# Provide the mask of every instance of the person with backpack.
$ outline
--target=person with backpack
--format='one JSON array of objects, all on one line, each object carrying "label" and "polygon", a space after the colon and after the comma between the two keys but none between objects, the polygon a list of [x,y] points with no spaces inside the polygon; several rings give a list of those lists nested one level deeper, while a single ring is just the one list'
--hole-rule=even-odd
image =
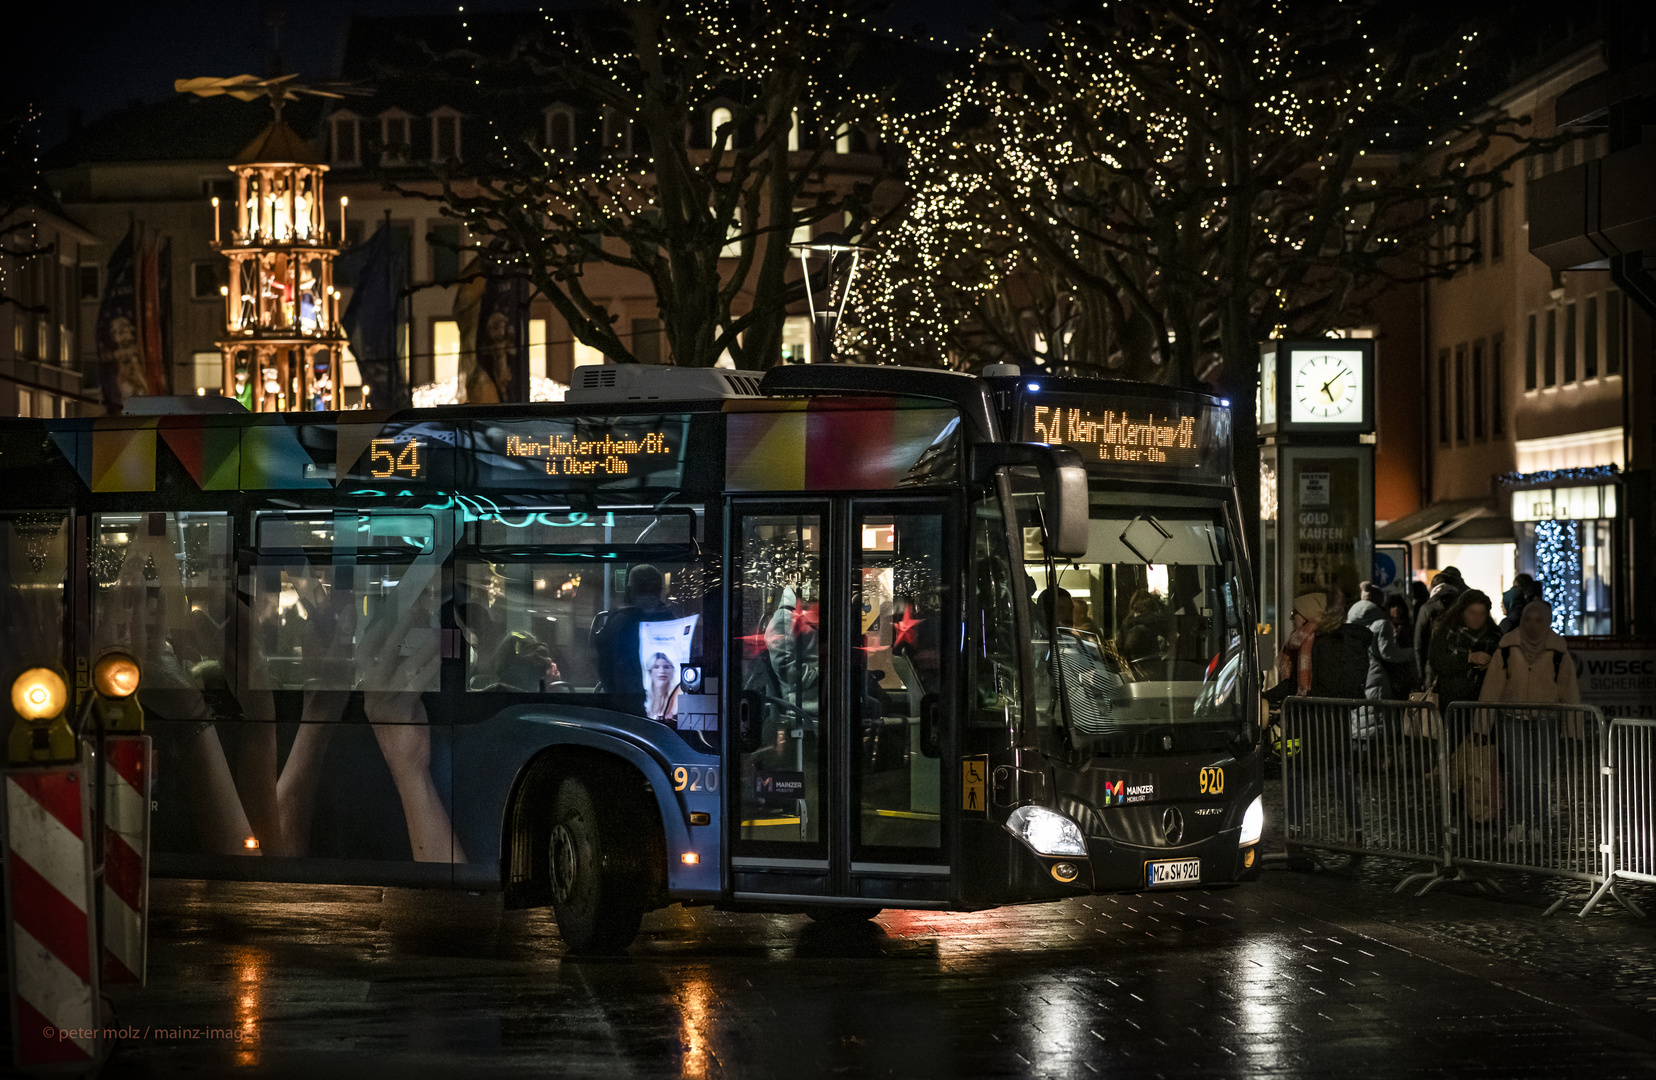
[{"label": "person with backpack", "polygon": [[[1521,611],[1517,628],[1500,638],[1478,698],[1486,703],[1580,704],[1575,666],[1564,639],[1551,628],[1552,607],[1540,599],[1530,601]],[[1504,762],[1509,825],[1505,839],[1509,845],[1545,842],[1551,814],[1552,773],[1557,756],[1560,731],[1557,720],[1541,718],[1496,720],[1496,710],[1481,711],[1475,728],[1486,734],[1492,722],[1498,726],[1497,739]],[[1579,720],[1566,735],[1581,738]]]},{"label": "person with backpack", "polygon": [[[1372,635],[1366,627],[1345,621],[1339,608],[1330,608],[1325,594],[1311,593],[1294,598],[1291,619],[1293,631],[1278,658],[1281,681],[1267,697],[1274,704],[1292,696],[1363,700]],[[1331,774],[1335,793],[1344,805],[1353,843],[1360,846],[1362,833],[1361,806],[1346,763],[1347,755],[1334,753]],[[1350,714],[1350,753],[1361,754],[1374,732],[1371,710],[1353,709]],[[1287,792],[1292,820],[1303,820],[1304,792],[1297,783]]]},{"label": "person with backpack", "polygon": [[1504,635],[1517,629],[1523,611],[1529,603],[1544,598],[1543,587],[1527,575],[1520,575],[1517,583],[1503,595],[1503,603],[1507,604],[1506,615],[1499,624],[1499,630]]},{"label": "person with backpack", "polygon": [[1292,631],[1278,655],[1279,684],[1266,694],[1272,704],[1278,704],[1288,696],[1297,696],[1362,699],[1368,671],[1368,648],[1372,637],[1367,628],[1345,622],[1339,609],[1330,609],[1326,595],[1311,592],[1294,598],[1291,617]]},{"label": "person with backpack", "polygon": [[1422,683],[1430,683],[1435,675],[1430,669],[1432,639],[1436,624],[1443,614],[1467,589],[1457,568],[1450,566],[1432,578],[1432,587],[1426,601],[1416,607],[1414,635],[1414,651]]},{"label": "person with backpack", "polygon": [[[1347,613],[1347,622],[1365,627],[1371,635],[1364,695],[1371,700],[1401,700],[1414,689],[1415,663],[1410,634],[1407,629],[1408,611],[1406,602],[1400,597],[1387,598],[1381,589],[1365,582],[1360,590],[1363,596]],[[1401,618],[1402,634],[1398,632]]]}]

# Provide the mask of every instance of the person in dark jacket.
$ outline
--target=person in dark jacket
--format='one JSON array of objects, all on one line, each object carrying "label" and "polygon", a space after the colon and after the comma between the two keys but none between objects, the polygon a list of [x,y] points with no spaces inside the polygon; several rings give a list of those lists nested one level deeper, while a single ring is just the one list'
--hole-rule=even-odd
[{"label": "person in dark jacket", "polygon": [[1503,635],[1513,632],[1518,628],[1523,610],[1532,602],[1543,600],[1543,590],[1541,585],[1528,575],[1519,575],[1516,585],[1503,594],[1503,602],[1506,606],[1506,615],[1499,624],[1499,629]]},{"label": "person in dark jacket", "polygon": [[[1367,629],[1372,637],[1368,647],[1368,671],[1364,686],[1364,696],[1371,700],[1402,700],[1413,688],[1416,669],[1410,634],[1407,628],[1407,603],[1400,597],[1376,599],[1366,594],[1367,598],[1353,605],[1347,615],[1347,622]],[[1398,616],[1404,620],[1402,635],[1398,633]]]},{"label": "person in dark jacket", "polygon": [[1526,591],[1526,587],[1537,585],[1532,575],[1525,573],[1519,573],[1515,577],[1511,586],[1503,592],[1501,598],[1503,622],[1508,618],[1514,619],[1514,626],[1526,603],[1519,598]]},{"label": "person in dark jacket", "polygon": [[1431,681],[1433,674],[1429,667],[1432,637],[1435,624],[1465,590],[1465,586],[1456,567],[1449,567],[1434,577],[1427,601],[1416,609],[1413,646],[1421,680],[1426,683]]},{"label": "person in dark jacket", "polygon": [[1459,701],[1474,701],[1478,699],[1486,671],[1502,635],[1490,616],[1491,599],[1481,591],[1469,590],[1462,593],[1438,620],[1431,636],[1430,667],[1435,677],[1440,709]]}]

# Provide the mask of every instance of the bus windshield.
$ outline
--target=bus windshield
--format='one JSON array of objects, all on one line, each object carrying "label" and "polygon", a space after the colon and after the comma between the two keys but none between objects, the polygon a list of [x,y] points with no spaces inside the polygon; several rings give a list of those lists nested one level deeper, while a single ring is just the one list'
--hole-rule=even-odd
[{"label": "bus windshield", "polygon": [[1033,660],[1037,678],[1037,720],[1044,741],[1084,756],[1219,748],[1241,735],[1246,719],[1240,696],[1245,658],[1243,608],[1230,531],[1219,508],[1101,503],[1095,494],[1086,555],[1074,561],[1050,562],[1041,554],[1039,529],[1026,529],[1026,564],[1029,569]]}]

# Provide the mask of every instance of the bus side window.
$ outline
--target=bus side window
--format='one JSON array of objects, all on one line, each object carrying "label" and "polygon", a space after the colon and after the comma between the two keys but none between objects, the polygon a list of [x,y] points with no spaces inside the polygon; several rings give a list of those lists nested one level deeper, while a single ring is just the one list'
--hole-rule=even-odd
[{"label": "bus side window", "polygon": [[252,627],[247,644],[251,686],[258,688],[297,690],[359,690],[392,693],[426,692],[439,690],[440,592],[445,550],[433,515],[395,512],[318,511],[293,514],[259,514],[255,520],[256,559],[252,574]]},{"label": "bus side window", "polygon": [[197,690],[207,694],[216,714],[234,713],[224,698],[236,683],[226,644],[232,635],[231,526],[227,512],[186,512],[95,513],[92,528],[93,656],[115,647],[132,652],[143,666],[143,697],[165,717],[170,707],[183,708],[183,699],[158,699],[161,692]]},{"label": "bus side window", "polygon": [[457,572],[461,587],[456,620],[466,642],[468,690],[529,693],[600,693],[612,696],[621,707],[660,719],[672,719],[679,666],[701,658],[701,611],[706,577],[695,564],[677,560],[490,561],[485,559],[462,559]]}]

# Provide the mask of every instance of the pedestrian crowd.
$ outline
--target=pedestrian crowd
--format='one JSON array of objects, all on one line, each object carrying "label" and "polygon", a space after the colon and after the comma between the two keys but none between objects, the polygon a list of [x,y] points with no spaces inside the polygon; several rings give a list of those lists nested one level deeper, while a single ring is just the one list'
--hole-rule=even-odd
[{"label": "pedestrian crowd", "polygon": [[[1575,667],[1564,638],[1552,629],[1553,611],[1540,582],[1524,573],[1501,595],[1501,618],[1497,621],[1490,595],[1468,586],[1458,569],[1448,566],[1433,577],[1429,587],[1417,580],[1408,595],[1389,593],[1368,581],[1361,584],[1357,600],[1347,608],[1339,594],[1308,593],[1295,598],[1277,664],[1278,683],[1264,694],[1273,706],[1292,696],[1437,703],[1440,717],[1455,702],[1499,704],[1580,704]],[[1478,823],[1492,821],[1503,806],[1507,809],[1505,839],[1509,845],[1547,842],[1551,767],[1556,759],[1557,725],[1500,719],[1500,709],[1476,710],[1475,720],[1458,730],[1416,731],[1405,734],[1451,739],[1451,773],[1465,782],[1470,816]],[[1363,753],[1375,733],[1376,709],[1354,710],[1351,732],[1354,753]]]}]

